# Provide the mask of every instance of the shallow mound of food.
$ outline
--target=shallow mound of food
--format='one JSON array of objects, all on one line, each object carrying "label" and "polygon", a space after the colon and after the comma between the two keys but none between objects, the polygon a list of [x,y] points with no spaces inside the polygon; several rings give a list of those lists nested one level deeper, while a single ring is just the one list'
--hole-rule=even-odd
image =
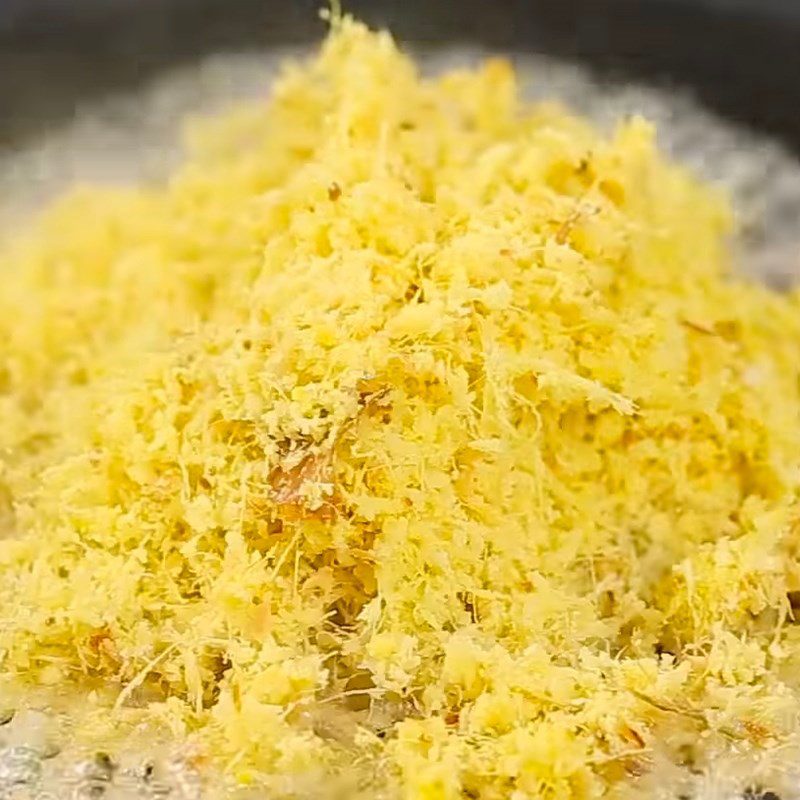
[{"label": "shallow mound of food", "polygon": [[637,786],[665,764],[695,764],[728,753],[784,753],[796,741],[800,649],[791,606],[800,588],[800,301],[728,275],[726,200],[659,155],[650,126],[634,118],[609,139],[556,105],[521,103],[511,68],[501,60],[424,81],[390,38],[339,18],[317,59],[286,68],[269,103],[252,103],[195,129],[189,159],[164,187],[74,191],[3,252],[4,290],[0,298],[0,600],[3,691],[19,705],[49,705],[70,714],[69,735],[80,743],[176,740],[194,766],[271,797],[588,798]]}]

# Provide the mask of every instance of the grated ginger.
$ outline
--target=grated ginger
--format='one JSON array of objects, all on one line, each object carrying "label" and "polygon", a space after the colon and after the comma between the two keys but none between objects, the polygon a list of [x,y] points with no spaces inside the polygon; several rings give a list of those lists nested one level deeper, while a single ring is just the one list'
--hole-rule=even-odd
[{"label": "grated ginger", "polygon": [[620,794],[663,759],[701,764],[704,751],[775,752],[797,739],[800,704],[800,638],[791,607],[800,583],[800,301],[729,276],[726,238],[732,223],[725,199],[661,157],[645,120],[627,120],[609,140],[553,103],[527,107],[504,60],[424,81],[387,35],[337,17],[320,54],[307,64],[287,66],[271,98],[194,127],[187,162],[165,187],[75,190],[3,251],[0,305],[0,590],[3,687],[25,701],[46,691],[73,696],[76,731],[86,742],[141,729],[169,732],[210,768],[271,797],[470,798],[589,798]]}]

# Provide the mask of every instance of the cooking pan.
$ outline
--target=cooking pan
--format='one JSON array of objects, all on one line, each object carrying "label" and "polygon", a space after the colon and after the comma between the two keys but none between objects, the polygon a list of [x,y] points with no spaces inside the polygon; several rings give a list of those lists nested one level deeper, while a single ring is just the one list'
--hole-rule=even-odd
[{"label": "cooking pan", "polygon": [[[373,25],[388,25],[402,40],[444,43],[467,40],[500,49],[516,49],[575,58],[619,75],[691,86],[706,105],[729,117],[778,136],[795,149],[800,149],[800,4],[795,0],[457,0],[348,0],[346,8]],[[215,50],[256,48],[272,43],[301,43],[318,38],[325,29],[317,13],[321,0],[0,0],[0,144],[68,117],[79,102],[114,89],[132,87],[161,70]]]}]

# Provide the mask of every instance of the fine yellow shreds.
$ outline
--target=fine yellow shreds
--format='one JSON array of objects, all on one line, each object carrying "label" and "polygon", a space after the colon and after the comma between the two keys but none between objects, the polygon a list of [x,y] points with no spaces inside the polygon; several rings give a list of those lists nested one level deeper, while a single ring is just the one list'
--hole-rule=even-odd
[{"label": "fine yellow shreds", "polygon": [[742,749],[778,746],[794,735],[800,700],[800,639],[790,603],[800,585],[800,302],[728,276],[726,200],[662,158],[644,120],[627,121],[610,140],[555,105],[527,106],[519,99],[513,71],[503,60],[425,81],[387,35],[338,18],[318,58],[286,68],[271,97],[196,128],[186,164],[161,188],[77,190],[4,251],[0,321],[0,651],[8,692],[71,687],[86,738],[142,724],[170,731],[213,768],[279,797],[332,793],[427,800],[598,797],[649,771],[656,749],[681,760],[699,742]]}]

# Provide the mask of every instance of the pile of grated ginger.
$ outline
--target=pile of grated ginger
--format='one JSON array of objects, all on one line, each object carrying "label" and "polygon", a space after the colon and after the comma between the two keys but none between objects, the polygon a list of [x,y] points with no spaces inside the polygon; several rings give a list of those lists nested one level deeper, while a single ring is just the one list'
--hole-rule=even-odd
[{"label": "pile of grated ginger", "polygon": [[623,123],[610,141],[554,104],[527,106],[518,97],[513,70],[503,60],[425,81],[387,35],[337,16],[320,54],[307,64],[286,66],[269,102],[251,104],[194,127],[185,164],[163,187],[75,190],[5,248],[0,258],[0,655],[4,698],[71,705],[74,736],[87,743],[168,734],[190,750],[194,761],[268,797],[563,800],[621,796],[663,761],[700,768],[716,753],[773,753],[797,744],[800,731],[800,636],[791,601],[800,606],[800,294],[782,295],[727,274],[730,216],[725,199],[658,154],[651,128],[639,118]]}]

